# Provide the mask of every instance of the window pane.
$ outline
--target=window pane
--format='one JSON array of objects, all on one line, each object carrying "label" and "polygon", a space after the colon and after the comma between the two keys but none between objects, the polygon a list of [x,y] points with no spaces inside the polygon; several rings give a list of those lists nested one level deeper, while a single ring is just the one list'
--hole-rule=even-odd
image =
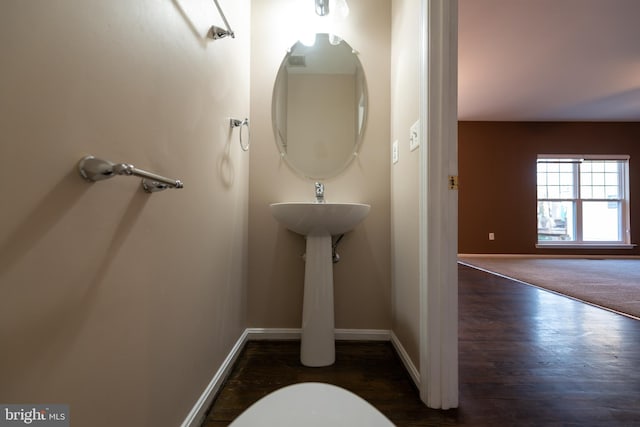
[{"label": "window pane", "polygon": [[570,162],[563,162],[558,164],[559,166],[558,170],[562,173],[573,173],[574,168],[574,164]]},{"label": "window pane", "polygon": [[583,241],[618,241],[622,240],[621,235],[621,203],[617,201],[605,202],[584,201],[582,206],[583,214]]},{"label": "window pane", "polygon": [[574,207],[574,203],[565,201],[561,202],[539,201],[538,206],[537,218],[538,222],[538,241],[570,241],[575,240]]},{"label": "window pane", "polygon": [[598,173],[593,173],[592,176],[592,184],[595,185],[604,185],[604,174]]},{"label": "window pane", "polygon": [[575,181],[576,164],[571,162],[561,161],[555,163],[549,161],[545,163],[541,162],[537,163],[537,172],[538,198],[570,199],[574,199],[576,195]]},{"label": "window pane", "polygon": [[620,177],[621,165],[621,161],[584,161],[580,168],[580,197],[584,199],[620,199],[622,194]]},{"label": "window pane", "polygon": [[595,173],[599,173],[604,172],[604,161],[588,161],[585,163],[590,163],[592,167],[592,171]]},{"label": "window pane", "polygon": [[[604,187],[602,186],[595,186],[593,187],[592,188],[592,198],[598,199],[602,199],[605,198],[605,194]],[[585,196],[583,196],[583,198],[588,198]]]},{"label": "window pane", "polygon": [[546,175],[546,174],[539,171],[538,170],[537,177],[537,182],[538,186],[542,186],[547,184]]},{"label": "window pane", "polygon": [[613,160],[611,161],[606,161],[605,164],[605,171],[608,172],[613,172],[617,173],[619,171],[619,167],[621,163],[621,161]]},{"label": "window pane", "polygon": [[605,185],[612,186],[618,186],[619,181],[617,173],[606,173],[605,176]]},{"label": "window pane", "polygon": [[622,198],[620,194],[619,189],[618,187],[607,186],[606,188],[605,186],[606,195],[605,193],[605,198],[610,199],[620,199]]},{"label": "window pane", "polygon": [[570,199],[574,198],[574,193],[573,189],[574,189],[573,185],[564,185],[566,186],[562,186],[559,188],[560,194],[560,198],[566,199]]},{"label": "window pane", "polygon": [[537,193],[537,198],[540,199],[545,199],[549,198],[548,196],[546,187],[542,186],[538,186]]}]

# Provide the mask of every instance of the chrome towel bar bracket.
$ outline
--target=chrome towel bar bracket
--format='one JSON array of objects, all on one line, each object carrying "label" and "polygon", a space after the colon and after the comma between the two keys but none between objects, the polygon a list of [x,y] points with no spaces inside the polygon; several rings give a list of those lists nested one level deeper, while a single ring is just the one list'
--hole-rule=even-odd
[{"label": "chrome towel bar bracket", "polygon": [[93,156],[89,155],[82,158],[78,163],[78,170],[81,176],[87,181],[94,182],[111,178],[117,175],[134,176],[143,178],[142,183],[143,190],[149,193],[160,191],[170,188],[183,188],[183,184],[180,180],[176,180],[168,178],[143,170],[137,168],[131,164],[124,163],[116,164],[107,160],[96,158]]},{"label": "chrome towel bar bracket", "polygon": [[224,13],[219,5],[218,0],[213,0],[218,10],[219,14],[220,14],[225,25],[226,29],[219,27],[215,25],[212,25],[209,31],[208,35],[211,39],[216,40],[227,37],[235,38],[235,32],[231,29],[229,24]]}]

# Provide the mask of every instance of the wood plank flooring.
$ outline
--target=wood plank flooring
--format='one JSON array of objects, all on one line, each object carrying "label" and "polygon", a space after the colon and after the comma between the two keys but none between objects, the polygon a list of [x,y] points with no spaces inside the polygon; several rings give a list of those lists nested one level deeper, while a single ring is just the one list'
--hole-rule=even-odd
[{"label": "wood plank flooring", "polygon": [[457,425],[480,426],[640,426],[640,322],[529,286],[464,266],[459,266],[459,290],[460,408],[444,411],[429,409],[421,403],[416,389],[390,343],[337,342],[335,365],[323,368],[306,368],[299,363],[299,343],[288,341],[255,341],[248,344],[211,408],[203,427],[226,426],[251,404],[272,391],[294,383],[312,381],[331,383],[353,391],[374,405],[398,426],[440,426]]}]

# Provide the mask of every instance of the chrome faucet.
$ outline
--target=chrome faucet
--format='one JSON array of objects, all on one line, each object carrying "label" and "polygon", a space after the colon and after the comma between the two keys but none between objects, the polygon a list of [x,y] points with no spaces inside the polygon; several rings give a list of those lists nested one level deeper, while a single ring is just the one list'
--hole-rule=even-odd
[{"label": "chrome faucet", "polygon": [[315,191],[316,203],[325,203],[324,196],[324,184],[323,184],[319,182],[315,182]]}]

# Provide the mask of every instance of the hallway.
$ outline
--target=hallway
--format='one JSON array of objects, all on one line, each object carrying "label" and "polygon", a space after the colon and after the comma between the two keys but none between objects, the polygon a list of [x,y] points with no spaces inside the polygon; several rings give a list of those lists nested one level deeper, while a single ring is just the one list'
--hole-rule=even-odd
[{"label": "hallway", "polygon": [[640,426],[640,322],[516,282],[464,266],[459,266],[460,310],[460,409],[448,411],[430,410],[420,403],[416,389],[389,343],[338,342],[336,365],[324,368],[305,368],[298,362],[298,342],[251,342],[244,351],[203,426],[225,425],[253,402],[275,389],[298,382],[319,381],[335,384],[355,392],[372,403],[398,426],[431,426],[454,425],[485,426]]}]

